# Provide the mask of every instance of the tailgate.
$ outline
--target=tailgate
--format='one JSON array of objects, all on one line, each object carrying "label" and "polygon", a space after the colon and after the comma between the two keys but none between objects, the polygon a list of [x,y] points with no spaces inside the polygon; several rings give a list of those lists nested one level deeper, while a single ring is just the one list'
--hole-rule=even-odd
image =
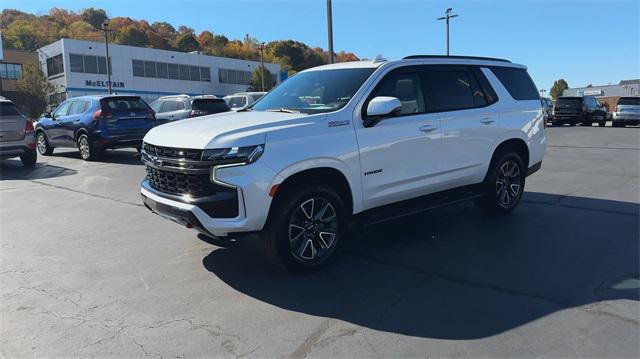
[{"label": "tailgate", "polygon": [[105,98],[100,101],[102,114],[101,117],[101,125],[105,127],[112,134],[128,134],[145,133],[155,125],[155,118],[152,110],[147,104],[138,97],[124,97],[119,97]]},{"label": "tailgate", "polygon": [[22,140],[25,134],[26,118],[13,103],[4,101],[0,103],[0,141],[4,142],[7,141],[13,141]]}]

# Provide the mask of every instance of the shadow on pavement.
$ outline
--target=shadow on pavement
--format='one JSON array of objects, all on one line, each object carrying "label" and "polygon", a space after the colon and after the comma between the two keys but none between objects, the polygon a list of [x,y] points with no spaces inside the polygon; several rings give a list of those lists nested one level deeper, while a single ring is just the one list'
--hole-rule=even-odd
[{"label": "shadow on pavement", "polygon": [[0,180],[16,179],[31,180],[53,178],[73,175],[77,174],[77,171],[68,168],[42,163],[37,163],[32,167],[24,167],[19,159],[0,160]]},{"label": "shadow on pavement", "polygon": [[519,209],[510,215],[501,217],[484,216],[473,204],[463,204],[368,228],[360,237],[343,243],[339,257],[325,270],[307,275],[294,276],[272,269],[258,251],[221,248],[215,250],[202,260],[205,268],[235,289],[256,299],[287,310],[323,317],[334,318],[376,330],[414,336],[447,339],[476,339],[498,334],[567,308],[613,299],[638,300],[639,228],[638,204],[527,192]]},{"label": "shadow on pavement", "polygon": [[[144,165],[141,161],[140,156],[134,149],[120,149],[118,150],[106,150],[95,160],[94,160],[89,163],[108,163],[128,165]],[[80,156],[79,152],[76,150],[69,149],[69,151],[59,152],[57,149],[52,156],[76,159],[80,161],[83,161]]]}]

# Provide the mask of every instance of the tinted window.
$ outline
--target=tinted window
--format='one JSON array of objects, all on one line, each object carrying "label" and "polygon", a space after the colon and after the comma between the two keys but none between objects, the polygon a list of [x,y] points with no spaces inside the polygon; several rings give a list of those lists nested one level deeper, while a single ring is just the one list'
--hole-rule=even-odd
[{"label": "tinted window", "polygon": [[640,97],[624,97],[620,98],[617,104],[620,105],[632,105],[639,106],[640,104]]},{"label": "tinted window", "polygon": [[198,100],[194,100],[191,107],[195,110],[208,111],[206,112],[213,113],[224,112],[230,110],[224,100],[218,99],[200,99]]},{"label": "tinted window", "polygon": [[375,69],[368,68],[351,68],[349,69],[338,69],[302,72],[291,77],[263,97],[252,109],[257,111],[274,110],[286,108],[308,113],[313,113],[334,111],[344,107]]},{"label": "tinted window", "polygon": [[498,97],[493,88],[484,74],[480,68],[475,66],[471,68],[471,72],[472,71],[484,95],[485,101],[486,99],[487,104],[491,104],[498,101]]},{"label": "tinted window", "polygon": [[150,77],[155,78],[156,76],[156,62],[146,61],[144,63],[145,73],[145,77]]},{"label": "tinted window", "polygon": [[105,98],[101,100],[101,107],[106,110],[119,111],[139,111],[148,109],[148,107],[144,101],[138,97],[112,97],[110,98]]},{"label": "tinted window", "polygon": [[50,77],[58,74],[63,72],[64,70],[63,63],[62,54],[49,58],[46,60],[47,64],[47,75]]},{"label": "tinted window", "polygon": [[20,111],[14,104],[10,102],[6,102],[2,101],[1,103],[0,101],[0,117],[5,116],[14,116],[23,115]]},{"label": "tinted window", "polygon": [[164,101],[163,100],[160,112],[171,112],[176,110],[176,101],[168,100]]},{"label": "tinted window", "polygon": [[583,103],[582,98],[558,98],[556,101],[555,107],[558,108],[581,108]]},{"label": "tinted window", "polygon": [[386,75],[380,84],[375,89],[370,98],[381,96],[395,97],[399,99],[402,105],[399,115],[408,114],[424,113],[426,110],[424,98],[424,94],[422,89],[421,78],[417,72],[407,72],[402,69],[398,71],[393,71]]},{"label": "tinted window", "polygon": [[504,67],[492,67],[491,70],[502,83],[513,98],[517,100],[536,100],[540,97],[537,89],[527,72],[523,69]]},{"label": "tinted window", "polygon": [[433,110],[438,111],[471,108],[485,105],[486,101],[484,95],[467,69],[458,67],[453,67],[450,69],[445,68],[441,69],[434,69],[430,71],[428,77],[431,88]]},{"label": "tinted window", "polygon": [[135,76],[144,77],[144,62],[139,60],[132,60],[133,74]]},{"label": "tinted window", "polygon": [[84,56],[84,62],[85,72],[88,73],[98,73],[98,69],[97,58],[94,56]]}]

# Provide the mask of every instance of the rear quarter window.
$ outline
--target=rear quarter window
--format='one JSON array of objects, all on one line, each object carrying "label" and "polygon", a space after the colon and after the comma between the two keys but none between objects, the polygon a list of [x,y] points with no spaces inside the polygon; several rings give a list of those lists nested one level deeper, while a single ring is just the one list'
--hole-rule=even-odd
[{"label": "rear quarter window", "polygon": [[505,67],[490,67],[491,70],[504,86],[512,97],[517,100],[538,100],[540,97],[537,88],[525,69]]}]

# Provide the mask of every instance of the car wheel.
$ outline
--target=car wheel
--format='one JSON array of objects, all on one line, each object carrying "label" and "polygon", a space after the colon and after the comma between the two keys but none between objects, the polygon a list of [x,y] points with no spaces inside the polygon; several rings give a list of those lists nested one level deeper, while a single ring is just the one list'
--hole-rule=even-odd
[{"label": "car wheel", "polygon": [[314,184],[289,190],[280,198],[272,210],[273,215],[270,219],[267,228],[266,236],[263,240],[270,258],[292,272],[307,272],[319,269],[326,265],[333,256],[343,234],[347,232],[345,207],[341,198],[331,187],[321,184]]},{"label": "car wheel", "polygon": [[78,137],[77,144],[82,160],[89,161],[96,159],[98,154],[98,150],[93,146],[89,140],[88,136],[86,134],[82,134],[82,135]]},{"label": "car wheel", "polygon": [[28,150],[24,155],[20,156],[21,161],[25,167],[34,166],[37,160],[37,153],[36,149],[32,149],[34,150]]},{"label": "car wheel", "polygon": [[53,152],[53,147],[49,145],[48,141],[45,134],[42,132],[38,132],[36,136],[36,145],[38,152],[42,155],[47,156],[52,154]]},{"label": "car wheel", "polygon": [[482,208],[492,213],[509,213],[518,205],[523,194],[525,185],[526,169],[520,156],[514,152],[507,152],[498,156],[496,161],[491,166],[483,184],[484,195],[478,202]]}]

